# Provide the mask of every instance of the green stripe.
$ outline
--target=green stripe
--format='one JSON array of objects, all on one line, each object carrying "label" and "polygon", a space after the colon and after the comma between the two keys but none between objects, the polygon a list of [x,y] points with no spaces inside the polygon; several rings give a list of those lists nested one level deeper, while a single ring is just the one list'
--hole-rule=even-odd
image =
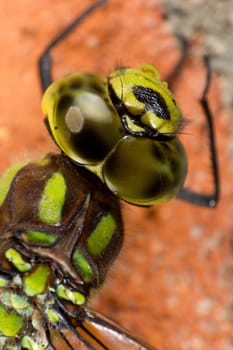
[{"label": "green stripe", "polygon": [[55,172],[48,180],[45,185],[42,197],[39,203],[39,209],[38,214],[41,221],[46,224],[56,224],[60,222],[62,213],[62,209],[65,201],[66,189],[66,185],[65,180],[63,176],[60,172]]},{"label": "green stripe", "polygon": [[69,301],[76,305],[82,305],[84,304],[86,300],[84,295],[81,293],[77,291],[70,290],[70,289],[65,287],[65,286],[60,284],[56,289],[56,293],[59,298],[62,299]]},{"label": "green stripe", "polygon": [[30,270],[31,268],[31,264],[25,261],[22,256],[18,251],[13,248],[10,248],[5,252],[5,256],[8,261],[12,263],[11,264],[15,266],[18,271],[22,272],[26,272]]},{"label": "green stripe", "polygon": [[19,170],[24,167],[27,163],[25,162],[17,164],[16,164],[11,167],[1,176],[0,181],[0,205],[2,205],[8,193],[13,179]]},{"label": "green stripe", "polygon": [[2,304],[0,302],[0,334],[1,332],[4,336],[11,337],[16,336],[19,332],[23,325],[23,319],[21,316],[14,312],[8,312]]},{"label": "green stripe", "polygon": [[26,336],[23,337],[21,343],[21,347],[22,345],[23,349],[28,350],[45,350],[45,347],[35,342],[34,341],[32,338],[26,335]]},{"label": "green stripe", "polygon": [[90,254],[97,256],[101,254],[108,245],[111,240],[112,237],[116,228],[116,223],[114,219],[111,214],[107,214],[106,216],[103,216],[95,228],[90,235],[87,240],[87,248]]},{"label": "green stripe", "polygon": [[89,282],[93,277],[93,272],[91,267],[88,261],[87,260],[80,251],[76,250],[73,255],[72,259],[74,264],[80,273],[85,282]]},{"label": "green stripe", "polygon": [[46,245],[50,245],[54,243],[57,239],[57,236],[54,234],[49,234],[44,232],[36,231],[30,231],[23,233],[23,239],[28,243]]},{"label": "green stripe", "polygon": [[49,267],[46,265],[38,265],[35,269],[25,276],[23,283],[24,283],[24,289],[25,293],[29,296],[34,296],[43,293],[46,289],[47,284],[50,276],[51,271]]}]

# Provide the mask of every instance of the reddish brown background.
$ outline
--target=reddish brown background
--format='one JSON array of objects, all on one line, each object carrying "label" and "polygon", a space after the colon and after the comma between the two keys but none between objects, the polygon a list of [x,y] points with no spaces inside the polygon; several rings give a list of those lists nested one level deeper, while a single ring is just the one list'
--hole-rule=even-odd
[{"label": "reddish brown background", "polygon": [[[232,183],[232,167],[229,156],[229,129],[230,117],[223,107],[218,81],[214,77],[209,97],[216,128],[221,180],[221,197],[217,209],[213,210],[198,208],[186,203],[174,200],[159,207],[144,209],[124,205],[123,209],[126,225],[125,245],[121,255],[113,269],[107,283],[93,303],[94,307],[126,327],[134,334],[139,336],[162,350],[174,349],[189,350],[225,350],[232,349],[231,327],[232,317],[230,306],[231,295],[230,286],[232,263],[230,244],[230,237],[232,233],[233,194]],[[42,123],[43,117],[40,110],[40,101],[41,97],[37,73],[37,59],[47,42],[90,2],[56,0],[42,0],[38,1],[24,0],[0,0],[0,49],[0,77],[1,81],[0,98],[1,113],[0,124],[0,172],[15,161],[26,159],[33,159],[55,148]],[[150,62],[157,65],[163,76],[171,70],[179,56],[177,43],[167,23],[162,19],[161,12],[157,2],[148,0],[143,1],[135,0],[128,1],[110,0],[109,4],[94,14],[67,40],[54,51],[55,73],[57,77],[75,70],[84,70],[107,74],[117,65],[138,65],[144,62]],[[197,39],[175,88],[176,95],[186,116],[192,121],[185,128],[182,137],[187,146],[190,163],[188,182],[191,187],[203,189],[211,187],[205,185],[210,182],[207,148],[207,143],[203,134],[204,125],[202,111],[198,103],[205,81],[205,73],[201,60],[198,55],[198,46],[201,41]]]}]

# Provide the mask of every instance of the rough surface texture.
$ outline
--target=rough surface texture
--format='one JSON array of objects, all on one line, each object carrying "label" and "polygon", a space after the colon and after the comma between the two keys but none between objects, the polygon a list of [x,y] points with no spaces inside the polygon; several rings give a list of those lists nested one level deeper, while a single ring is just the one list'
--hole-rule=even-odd
[{"label": "rough surface texture", "polygon": [[[96,308],[126,327],[133,333],[143,338],[161,350],[233,350],[231,296],[233,266],[230,243],[233,228],[232,221],[233,208],[232,167],[230,132],[230,116],[223,106],[222,93],[218,80],[214,77],[209,95],[209,100],[214,117],[222,188],[220,201],[216,210],[198,208],[186,203],[175,200],[156,208],[144,209],[123,205],[126,228],[125,246],[120,257],[114,267],[107,283],[93,303]],[[43,125],[43,117],[40,111],[40,91],[36,67],[38,56],[50,39],[90,2],[40,0],[36,3],[29,0],[0,1],[1,30],[0,39],[0,76],[1,80],[0,99],[1,112],[0,125],[0,172],[17,160],[32,159],[55,149]],[[130,1],[110,0],[109,4],[94,14],[53,53],[55,67],[54,74],[58,77],[74,70],[89,71],[107,74],[118,64],[136,66],[144,62],[156,63],[163,77],[171,71],[180,54],[177,43],[169,25],[163,18],[163,11],[157,0],[134,0]],[[182,138],[187,147],[191,166],[186,184],[201,191],[211,189],[207,147],[208,143],[204,134],[204,122],[202,110],[198,102],[205,84],[205,70],[197,49],[200,41],[195,39],[184,67],[174,86],[175,94],[182,107],[185,117],[190,121],[182,131]],[[191,6],[192,1],[186,1],[186,6]]]},{"label": "rough surface texture", "polygon": [[220,74],[224,76],[225,96],[225,101],[232,106],[233,100],[233,90],[232,86],[233,72],[232,64],[233,54],[232,46],[233,48],[233,4],[231,0],[191,0],[187,1],[183,0],[178,0],[174,1],[170,0],[162,0],[167,16],[175,31],[187,37],[194,35],[199,35],[202,41],[202,45],[198,47],[200,51],[204,51],[211,55],[211,60],[216,71]]}]

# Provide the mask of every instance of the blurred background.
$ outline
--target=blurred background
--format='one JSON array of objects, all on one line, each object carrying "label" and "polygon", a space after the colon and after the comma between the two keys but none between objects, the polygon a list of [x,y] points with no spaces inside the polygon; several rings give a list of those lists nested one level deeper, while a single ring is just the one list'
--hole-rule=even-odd
[{"label": "blurred background", "polygon": [[[129,1],[109,0],[107,5],[97,11],[53,51],[54,73],[55,78],[77,70],[107,75],[117,66],[137,66],[145,62],[153,63],[159,68],[162,77],[166,77],[173,69],[181,54],[180,45],[175,34],[181,34],[188,38],[190,49],[182,69],[171,86],[188,122],[181,134],[189,159],[189,170],[186,185],[201,192],[211,191],[212,184],[205,119],[199,101],[206,82],[206,72],[202,59],[204,52],[211,56],[213,74],[208,98],[214,121],[220,172],[221,195],[217,209],[199,208],[176,199],[160,206],[144,209],[122,204],[125,223],[125,243],[121,254],[114,266],[104,287],[93,301],[92,306],[161,350],[233,350],[232,327],[232,234],[233,230],[232,141],[232,92],[233,20],[233,3],[229,0],[133,0]],[[41,0],[36,2],[29,0],[0,1],[0,104],[1,108],[0,127],[0,172],[13,163],[23,159],[34,160],[51,151],[57,151],[44,126],[40,107],[41,95],[37,69],[38,57],[51,39],[92,1]]]}]

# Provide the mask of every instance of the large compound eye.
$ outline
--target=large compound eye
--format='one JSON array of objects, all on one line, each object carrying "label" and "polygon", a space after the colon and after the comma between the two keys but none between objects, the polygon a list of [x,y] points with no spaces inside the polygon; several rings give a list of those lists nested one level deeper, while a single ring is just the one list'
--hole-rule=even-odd
[{"label": "large compound eye", "polygon": [[183,147],[179,140],[175,138],[166,142],[160,142],[145,138],[136,138],[131,136],[127,136],[119,143],[117,147],[107,159],[104,165],[103,172],[104,180],[110,190],[120,198],[130,203],[138,205],[154,205],[168,200],[176,195],[183,185],[186,176],[187,168],[187,164],[185,152]]},{"label": "large compound eye", "polygon": [[80,73],[74,73],[53,83],[46,91],[42,103],[43,110],[48,116],[49,126],[53,137],[60,148],[71,159],[97,175],[108,188],[121,199],[136,205],[153,205],[167,200],[175,196],[182,187],[186,174],[187,161],[183,147],[176,137],[177,128],[180,121],[180,113],[166,84],[160,81],[158,73],[153,66],[144,65],[142,70],[127,68],[121,68],[111,74],[108,80],[108,90],[106,80],[95,75]]},{"label": "large compound eye", "polygon": [[124,121],[126,129],[133,135],[137,133],[142,133],[146,136],[150,135],[156,139],[156,135],[161,135],[172,136],[176,134],[181,122],[181,112],[170,90],[169,90],[166,82],[162,82],[159,78],[159,74],[155,67],[148,64],[142,66],[141,70],[129,68],[119,68],[111,74],[108,80],[108,89],[113,103],[119,115]]},{"label": "large compound eye", "polygon": [[121,136],[121,126],[119,118],[116,114],[106,93],[106,85],[105,80],[95,75],[80,73],[75,73],[53,83],[47,90],[43,98],[42,105],[44,113],[48,115],[48,120],[51,132],[56,142],[63,152],[72,159],[82,165],[98,165],[106,156],[119,140]]}]

